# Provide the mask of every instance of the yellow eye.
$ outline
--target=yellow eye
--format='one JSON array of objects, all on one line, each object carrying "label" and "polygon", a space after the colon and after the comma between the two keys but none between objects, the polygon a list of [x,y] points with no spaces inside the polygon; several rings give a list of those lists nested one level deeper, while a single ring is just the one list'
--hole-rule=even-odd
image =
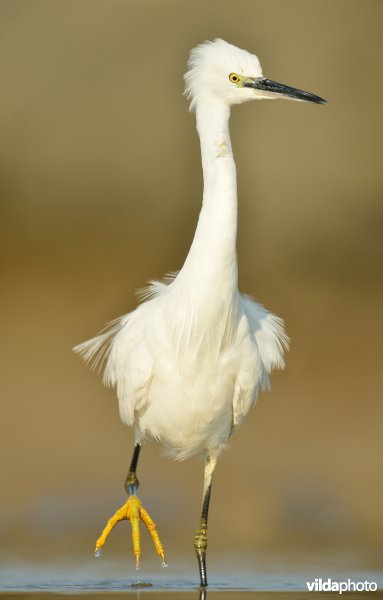
[{"label": "yellow eye", "polygon": [[229,79],[231,82],[236,84],[237,83],[240,81],[240,77],[236,73],[232,73],[229,75]]}]

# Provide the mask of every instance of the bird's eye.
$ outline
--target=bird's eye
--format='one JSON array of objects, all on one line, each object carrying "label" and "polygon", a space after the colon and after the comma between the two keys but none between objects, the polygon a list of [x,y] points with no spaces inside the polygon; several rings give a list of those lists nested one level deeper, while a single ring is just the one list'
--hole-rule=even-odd
[{"label": "bird's eye", "polygon": [[238,83],[240,80],[240,76],[235,73],[231,73],[229,76],[230,81],[233,83]]}]

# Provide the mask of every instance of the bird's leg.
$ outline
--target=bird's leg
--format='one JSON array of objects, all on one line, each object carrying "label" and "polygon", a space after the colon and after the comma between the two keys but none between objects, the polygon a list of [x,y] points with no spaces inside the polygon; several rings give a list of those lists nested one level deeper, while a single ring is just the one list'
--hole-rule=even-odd
[{"label": "bird's leg", "polygon": [[136,492],[139,486],[139,482],[136,475],[136,470],[141,448],[141,444],[135,444],[134,450],[129,470],[124,486],[128,496],[132,495],[136,495]]},{"label": "bird's leg", "polygon": [[207,457],[205,464],[204,483],[202,509],[200,524],[200,526],[194,538],[194,546],[199,567],[200,579],[200,584],[203,589],[207,586],[206,560],[207,538],[208,514],[211,493],[212,477],[217,461],[216,457]]},{"label": "bird's leg", "polygon": [[133,550],[136,561],[136,568],[138,568],[141,554],[140,533],[140,521],[143,521],[151,535],[157,553],[161,558],[164,566],[166,566],[164,550],[160,540],[156,529],[156,525],[142,505],[136,494],[139,484],[136,473],[137,465],[141,447],[136,443],[128,475],[125,482],[125,488],[129,497],[127,501],[108,521],[101,535],[96,542],[95,555],[100,556],[102,547],[103,547],[108,536],[115,525],[119,522],[126,519],[130,520],[132,529]]}]

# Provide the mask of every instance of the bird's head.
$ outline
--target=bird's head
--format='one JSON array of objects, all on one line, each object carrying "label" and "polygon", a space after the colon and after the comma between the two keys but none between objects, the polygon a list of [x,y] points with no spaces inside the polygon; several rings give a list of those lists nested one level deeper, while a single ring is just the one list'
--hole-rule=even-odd
[{"label": "bird's head", "polygon": [[325,100],[313,94],[281,84],[263,77],[261,65],[257,57],[220,39],[211,42],[207,41],[199,45],[191,51],[188,62],[188,70],[185,75],[185,93],[191,101],[191,109],[195,109],[201,101],[209,101],[218,100],[229,106],[256,99],[269,98],[283,98],[325,104]]}]

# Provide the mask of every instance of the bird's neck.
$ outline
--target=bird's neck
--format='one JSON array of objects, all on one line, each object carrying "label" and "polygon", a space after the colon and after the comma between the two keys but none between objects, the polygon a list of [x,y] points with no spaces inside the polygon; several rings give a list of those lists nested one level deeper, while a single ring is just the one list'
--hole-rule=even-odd
[{"label": "bird's neck", "polygon": [[203,105],[198,105],[196,110],[197,128],[200,139],[204,183],[203,202],[195,235],[185,265],[189,273],[194,271],[199,281],[207,279],[213,285],[221,286],[229,291],[237,288],[237,268],[236,247],[237,225],[237,198],[236,169],[231,146],[229,127],[229,120],[230,112],[228,107],[217,100]]}]

